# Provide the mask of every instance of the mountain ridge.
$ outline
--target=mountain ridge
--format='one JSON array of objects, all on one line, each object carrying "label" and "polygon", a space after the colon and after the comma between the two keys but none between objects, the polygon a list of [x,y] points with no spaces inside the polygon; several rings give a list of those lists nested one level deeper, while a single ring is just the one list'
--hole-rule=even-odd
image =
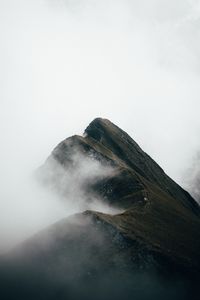
[{"label": "mountain ridge", "polygon": [[[114,214],[100,212],[89,209],[59,221],[23,243],[11,256],[17,257],[16,269],[17,273],[17,286],[12,266],[7,279],[10,287],[15,282],[14,294],[20,295],[20,299],[27,299],[27,293],[30,299],[66,299],[67,295],[71,299],[112,299],[131,299],[134,294],[136,299],[182,299],[190,299],[198,287],[198,280],[200,273],[200,207],[191,196],[170,178],[165,173],[163,169],[147,154],[140,147],[128,134],[106,119],[97,118],[91,122],[85,131],[84,136],[75,135],[62,141],[52,152],[44,164],[37,172],[39,180],[48,187],[52,187],[59,192],[64,183],[65,187],[62,192],[63,199],[67,202],[67,183],[63,177],[66,172],[72,174],[78,162],[86,158],[88,162],[98,162],[100,166],[111,168],[112,171],[96,178],[90,177],[84,185],[84,190],[88,197],[88,201],[93,198],[100,199],[111,206],[119,208],[121,212]],[[104,295],[103,290],[104,283],[108,288]],[[152,298],[147,298],[146,289],[150,294]],[[0,277],[6,280],[0,271]]]},{"label": "mountain ridge", "polygon": [[[54,149],[50,157],[54,159],[66,168],[68,168],[69,158],[72,155],[71,150],[75,148],[85,155],[90,156],[98,160],[103,164],[108,164],[114,167],[116,171],[113,175],[96,181],[88,187],[88,191],[93,195],[100,195],[104,200],[114,206],[124,209],[123,218],[117,218],[125,223],[126,216],[130,225],[125,225],[130,232],[133,226],[138,236],[150,245],[160,245],[161,251],[166,253],[165,248],[168,247],[168,252],[175,256],[181,260],[185,257],[185,263],[188,256],[194,255],[194,267],[198,259],[199,244],[195,253],[190,248],[190,244],[194,244],[200,237],[196,229],[199,225],[200,208],[197,202],[184,190],[170,178],[166,175],[163,169],[141,149],[139,145],[126,133],[107,119],[95,118],[86,129],[83,136],[74,136],[63,141]],[[144,220],[140,220],[142,214],[149,221]],[[184,227],[185,237],[180,233]],[[155,231],[156,223],[161,225]],[[180,250],[182,244],[185,244],[184,249]],[[176,243],[173,243],[176,235],[177,237]],[[133,225],[131,218],[136,221]],[[165,236],[167,232],[168,238],[168,242]],[[179,250],[183,254],[181,259]],[[91,211],[90,214],[98,215]],[[104,217],[100,213],[99,218]],[[110,217],[115,220],[115,216]],[[128,235],[125,229],[125,235]]]},{"label": "mountain ridge", "polygon": [[[86,129],[83,137],[75,135],[66,139],[62,142],[53,150],[52,155],[56,160],[62,164],[63,154],[62,147],[65,148],[67,154],[67,147],[66,143],[72,138],[72,145],[83,147],[84,152],[90,151],[94,151],[102,157],[104,156],[114,164],[116,161],[118,165],[132,169],[136,173],[155,184],[167,192],[181,201],[185,200],[183,204],[190,207],[195,213],[199,214],[200,211],[198,203],[193,199],[191,195],[176,183],[168,176],[167,176],[162,168],[147,154],[139,146],[129,135],[108,120],[100,118],[95,118]],[[116,147],[116,140],[113,147],[113,140],[109,137],[114,136],[113,131],[115,132],[115,137],[117,134],[117,142],[119,143]],[[131,151],[123,146],[126,142],[130,148],[131,144]],[[134,153],[130,155],[129,152],[133,152],[134,148]],[[121,148],[125,148],[122,152]],[[121,141],[118,137],[120,135]],[[128,154],[131,156],[127,158]],[[119,146],[120,143],[121,149]]]}]

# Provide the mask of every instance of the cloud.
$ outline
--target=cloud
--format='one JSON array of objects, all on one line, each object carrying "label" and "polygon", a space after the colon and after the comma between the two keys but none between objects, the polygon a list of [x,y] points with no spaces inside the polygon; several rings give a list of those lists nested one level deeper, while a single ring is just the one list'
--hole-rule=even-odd
[{"label": "cloud", "polygon": [[[58,142],[75,133],[82,133],[90,121],[97,116],[107,117],[126,131],[176,180],[183,183],[182,176],[184,170],[190,165],[191,157],[199,148],[199,96],[200,91],[199,82],[199,1],[161,1],[156,0],[144,1],[63,1],[28,1],[0,0],[0,33],[1,37],[0,58],[0,133],[1,139],[0,168],[0,180],[1,184],[0,203],[2,213],[1,228],[11,226],[10,233],[21,222],[21,229],[25,224],[20,220],[36,218],[39,228],[63,215],[62,203],[58,208],[54,197],[46,211],[49,200],[48,195],[42,196],[40,191],[30,193],[28,175],[43,163],[47,156]],[[46,203],[40,208],[41,199]],[[24,192],[24,196],[18,196]]]},{"label": "cloud", "polygon": [[[66,210],[70,207],[76,213],[81,211],[90,210],[94,210],[104,212],[104,213],[115,214],[120,212],[120,210],[112,207],[98,195],[92,188],[95,183],[105,178],[111,177],[118,171],[108,163],[100,162],[94,153],[90,152],[88,156],[84,155],[72,142],[73,146],[71,152],[70,139],[65,141],[65,147],[70,147],[66,149],[60,150],[59,159],[55,158],[53,154],[48,158],[46,162],[38,171],[38,180],[43,186],[43,187],[48,189],[58,197],[61,202],[66,203]],[[63,158],[65,162],[59,161]]]},{"label": "cloud", "polygon": [[200,153],[198,152],[194,157],[191,163],[191,165],[185,173],[184,177],[185,183],[185,185],[194,198],[196,199],[199,204],[200,202]]},{"label": "cloud", "polygon": [[[113,174],[114,170],[110,165],[103,165],[91,154],[88,158],[75,149],[73,153],[69,158],[70,162],[68,166],[64,167],[51,157],[44,166],[37,170],[33,171],[22,163],[23,157],[18,162],[14,154],[8,163],[7,159],[1,170],[0,209],[0,252],[4,251],[44,228],[57,221],[70,215],[88,210],[94,210],[112,214],[120,213],[120,210],[113,208],[102,199],[90,191],[89,184],[95,183],[98,180]],[[46,178],[49,184],[43,184]],[[8,159],[8,152],[6,157]]]},{"label": "cloud", "polygon": [[199,100],[199,38],[197,10],[198,1],[161,1],[134,1],[26,1],[22,0],[16,5],[15,1],[1,1],[1,70],[0,74],[2,87],[0,92],[1,102],[1,135],[3,144],[12,140],[19,152],[23,151],[21,145],[30,156],[30,160],[36,165],[41,164],[53,147],[61,140],[75,133],[81,133],[90,121],[97,116],[107,117],[131,134],[164,168],[173,178],[180,181],[183,166],[186,167],[192,153],[199,147],[197,136],[200,129],[198,118]]}]

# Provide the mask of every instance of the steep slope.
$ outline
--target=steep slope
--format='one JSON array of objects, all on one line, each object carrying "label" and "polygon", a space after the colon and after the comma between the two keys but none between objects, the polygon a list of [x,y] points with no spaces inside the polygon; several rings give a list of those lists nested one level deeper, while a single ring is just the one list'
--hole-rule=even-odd
[{"label": "steep slope", "polygon": [[[122,130],[108,120],[97,118],[87,127],[83,137],[79,136],[74,136],[63,141],[55,148],[45,164],[40,171],[49,182],[60,188],[59,182],[63,180],[59,173],[55,172],[55,162],[62,166],[66,171],[75,164],[73,154],[77,152],[96,160],[100,161],[102,165],[113,167],[113,173],[100,179],[90,180],[85,188],[90,196],[99,195],[106,201],[113,205],[125,209],[124,213],[118,216],[111,216],[109,220],[117,228],[126,236],[135,238],[135,236],[154,249],[160,252],[180,264],[187,265],[191,269],[200,269],[199,255],[200,245],[200,208],[196,201],[184,190],[170,178],[166,174],[154,160],[146,154],[132,138]],[[46,171],[52,168],[52,172]]]},{"label": "steep slope", "polygon": [[[118,186],[118,190],[113,189],[113,194],[109,195],[113,203],[113,198],[117,197],[116,204],[123,206],[122,196],[124,191],[125,196],[129,195],[129,189],[131,193],[137,192],[144,189],[145,183],[153,184],[168,194],[185,207],[188,208],[198,215],[200,211],[199,206],[195,200],[191,197],[189,193],[184,190],[170,178],[165,173],[155,161],[147,154],[132,140],[130,136],[106,119],[97,118],[86,128],[84,137],[78,136],[74,136],[63,141],[55,148],[44,167],[51,168],[50,163],[54,159],[60,164],[67,168],[69,167],[74,151],[79,151],[85,155],[94,157],[102,162],[102,164],[109,164],[118,168],[119,174],[119,182],[116,182],[116,189]],[[103,192],[107,195],[108,189],[105,188]],[[119,187],[120,184],[125,184],[125,187]],[[113,181],[117,180],[116,173]],[[115,187],[115,182],[110,183]],[[52,175],[56,177],[52,170]],[[100,183],[98,183],[99,188],[100,190]]]},{"label": "steep slope", "polygon": [[175,198],[183,203],[187,207],[188,207],[198,214],[199,214],[199,208],[197,204],[191,196],[179,186],[171,179],[167,176],[157,163],[147,154],[143,151],[135,141],[126,133],[108,120],[99,118],[97,118],[86,128],[85,133],[87,134],[86,141],[91,142],[94,140],[104,146],[108,149],[120,159],[130,168],[146,179],[155,184]]},{"label": "steep slope", "polygon": [[[67,172],[72,174],[78,159],[85,157],[90,161],[98,161],[101,166],[108,167],[113,170],[99,177],[92,176],[83,186],[89,199],[98,196],[105,202],[122,209],[121,213],[114,215],[89,210],[53,225],[26,242],[7,257],[1,269],[0,276],[6,283],[3,290],[4,294],[14,299],[63,299],[67,297],[71,299],[112,299],[161,299],[189,299],[194,294],[200,272],[200,208],[192,197],[164,173],[157,163],[152,159],[122,130],[108,120],[97,118],[86,128],[84,136],[73,136],[60,143],[54,150],[43,166],[38,171],[39,177],[46,184],[61,193],[67,202],[67,184],[64,174]],[[10,286],[16,287],[12,289],[13,294],[8,292]]]}]

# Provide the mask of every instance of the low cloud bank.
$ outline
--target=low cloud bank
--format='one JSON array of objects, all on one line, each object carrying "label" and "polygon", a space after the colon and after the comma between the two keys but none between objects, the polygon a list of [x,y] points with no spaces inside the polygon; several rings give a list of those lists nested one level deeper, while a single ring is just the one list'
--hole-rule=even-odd
[{"label": "low cloud bank", "polygon": [[64,167],[55,160],[51,159],[43,174],[50,182],[45,184],[38,180],[38,176],[35,176],[35,173],[39,174],[41,170],[36,171],[24,169],[19,161],[12,161],[12,169],[6,168],[6,172],[1,174],[2,183],[0,191],[0,252],[4,251],[25,239],[36,232],[57,221],[70,215],[87,210],[94,210],[114,214],[120,211],[119,210],[111,208],[104,200],[88,191],[88,184],[106,176],[111,176],[114,170],[111,166],[103,166],[95,157],[91,156],[87,157],[77,151],[70,157],[70,162],[68,167]]}]

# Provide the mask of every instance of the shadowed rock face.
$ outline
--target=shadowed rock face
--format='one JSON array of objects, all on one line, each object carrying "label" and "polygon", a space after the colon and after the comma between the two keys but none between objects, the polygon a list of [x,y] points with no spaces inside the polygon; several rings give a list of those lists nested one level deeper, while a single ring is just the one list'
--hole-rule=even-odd
[{"label": "shadowed rock face", "polygon": [[[97,178],[93,175],[84,187],[90,198],[98,196],[105,202],[123,210],[120,214],[112,215],[90,210],[63,220],[36,235],[10,254],[3,263],[0,275],[5,283],[3,287],[3,293],[8,297],[15,299],[57,299],[112,299],[161,299],[189,299],[191,295],[195,293],[196,281],[200,273],[200,210],[199,206],[191,196],[165,174],[155,161],[151,158],[122,130],[106,119],[97,118],[86,128],[84,136],[74,136],[65,140],[58,145],[38,172],[41,180],[61,192],[64,198],[67,191],[63,186],[63,173],[73,170],[76,163],[76,157],[73,153],[79,153],[83,157],[97,161],[103,166],[112,168],[112,172]],[[63,168],[61,173],[56,168],[57,164]]]}]

